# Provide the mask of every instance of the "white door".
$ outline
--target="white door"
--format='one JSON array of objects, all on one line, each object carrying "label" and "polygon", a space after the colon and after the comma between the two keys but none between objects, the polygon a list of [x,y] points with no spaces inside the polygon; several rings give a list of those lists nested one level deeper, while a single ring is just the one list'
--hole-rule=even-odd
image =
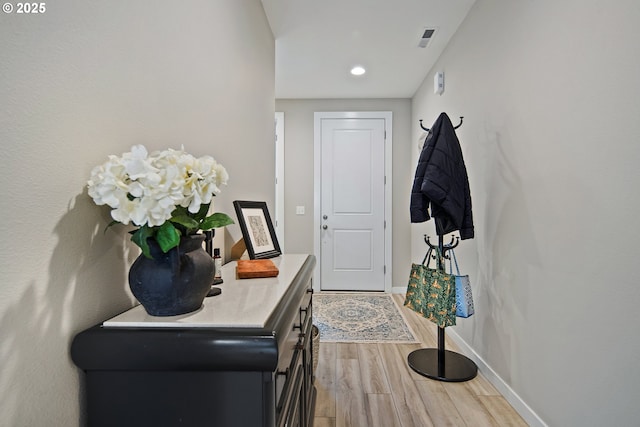
[{"label": "white door", "polygon": [[325,118],[320,120],[320,159],[321,163],[320,216],[320,288],[324,290],[385,291],[385,118]]}]

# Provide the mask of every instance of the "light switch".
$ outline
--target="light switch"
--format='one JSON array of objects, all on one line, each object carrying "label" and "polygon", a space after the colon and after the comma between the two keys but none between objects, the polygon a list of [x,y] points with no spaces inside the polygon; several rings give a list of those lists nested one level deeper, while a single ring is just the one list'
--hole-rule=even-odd
[{"label": "light switch", "polygon": [[303,206],[296,206],[296,214],[299,215],[304,215],[305,213],[305,207]]}]

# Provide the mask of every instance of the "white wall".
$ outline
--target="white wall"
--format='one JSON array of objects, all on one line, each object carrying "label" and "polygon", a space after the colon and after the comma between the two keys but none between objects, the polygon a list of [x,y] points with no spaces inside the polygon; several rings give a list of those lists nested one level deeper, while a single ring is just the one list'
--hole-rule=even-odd
[{"label": "white wall", "polygon": [[[410,99],[404,99],[324,99],[308,100],[278,99],[276,103],[276,110],[284,112],[285,132],[285,233],[287,253],[314,253],[314,224],[313,220],[314,194],[314,112],[325,111],[391,111],[393,115],[392,180],[393,228],[392,257],[393,269],[392,286],[406,286],[407,270],[410,266],[410,249],[408,244],[410,240],[409,209],[410,186],[406,184],[413,172],[409,166],[411,159],[409,149],[411,144],[409,126],[410,114]],[[306,206],[305,215],[296,215],[296,206]]]},{"label": "white wall", "polygon": [[242,198],[274,199],[274,161],[274,149],[269,137],[273,132],[274,98],[274,40],[259,0],[176,1],[67,1],[46,2],[46,13],[36,16],[0,13],[0,142],[0,191],[2,203],[0,261],[0,424],[6,426],[71,426],[85,423],[81,373],[69,359],[70,342],[76,333],[134,305],[126,280],[129,264],[139,252],[121,226],[102,233],[109,220],[108,211],[94,206],[84,187],[92,167],[140,142],[152,150],[183,145],[194,155],[210,154],[227,167],[231,181],[216,200],[216,209],[234,215],[231,201]]},{"label": "white wall", "polygon": [[[476,234],[475,240],[463,241],[457,253],[463,271],[471,275],[475,293],[476,315],[453,328],[534,412],[549,426],[638,426],[640,385],[640,342],[637,317],[640,290],[637,263],[640,234],[637,224],[640,207],[640,141],[640,57],[637,53],[640,36],[640,3],[635,0],[496,1],[478,0],[413,100],[413,122],[424,118],[428,127],[443,110],[457,123],[457,116],[465,116],[464,124],[458,131],[469,174]],[[412,256],[415,262],[425,251],[421,233],[434,231],[431,222],[413,226]],[[445,92],[441,97],[433,94],[433,74],[436,70],[445,72]]]}]

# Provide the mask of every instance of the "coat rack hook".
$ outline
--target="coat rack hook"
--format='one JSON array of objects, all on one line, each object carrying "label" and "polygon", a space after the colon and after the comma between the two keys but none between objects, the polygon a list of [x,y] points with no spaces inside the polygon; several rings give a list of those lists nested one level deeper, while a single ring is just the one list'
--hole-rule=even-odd
[{"label": "coat rack hook", "polygon": [[456,127],[455,125],[454,129],[458,129],[461,125],[462,127],[463,122],[463,118],[465,117],[461,116],[460,117],[460,122]]},{"label": "coat rack hook", "polygon": [[451,241],[448,245],[444,245],[444,247],[448,249],[452,249],[459,245],[459,237],[457,236],[453,236],[451,237]]},{"label": "coat rack hook", "polygon": [[453,249],[458,246],[459,242],[459,237],[457,236],[452,236],[451,241],[448,245],[443,245],[443,257],[447,259],[450,259],[450,255],[446,253],[450,250]]},{"label": "coat rack hook", "polygon": [[[442,256],[447,259],[449,259],[447,255],[445,255],[448,250],[453,249],[458,246],[459,242],[460,241],[459,236],[451,236],[451,240],[449,244],[443,244],[442,247]],[[429,236],[426,233],[424,236],[424,240],[427,245],[432,249],[435,249],[439,247],[439,245],[440,244],[436,245],[431,244]]]},{"label": "coat rack hook", "polygon": [[[419,123],[421,128],[425,131],[429,132],[431,130],[428,128],[424,127],[423,122],[422,124],[423,120],[421,119],[420,118]],[[456,127],[455,125],[454,129],[457,129],[462,126],[464,117],[462,116],[460,116],[460,122]]]}]

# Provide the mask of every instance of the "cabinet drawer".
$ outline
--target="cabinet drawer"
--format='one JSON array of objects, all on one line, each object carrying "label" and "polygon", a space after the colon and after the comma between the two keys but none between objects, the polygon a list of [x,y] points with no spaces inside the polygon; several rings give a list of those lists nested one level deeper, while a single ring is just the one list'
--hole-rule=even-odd
[{"label": "cabinet drawer", "polygon": [[302,419],[303,421],[302,412],[303,411],[301,398],[303,383],[303,377],[304,375],[302,369],[298,369],[295,376],[295,380],[292,382],[292,386],[285,406],[281,412],[282,416],[279,421],[278,427],[297,427],[302,425]]},{"label": "cabinet drawer", "polygon": [[304,360],[308,358],[312,331],[312,292],[310,288],[305,291],[296,307],[295,315],[291,322],[282,346],[278,362],[278,369],[275,382],[276,394],[276,414],[277,426],[281,427],[288,426],[297,426],[303,418],[302,413],[306,407],[303,397],[303,391],[307,383],[307,372]]},{"label": "cabinet drawer", "polygon": [[302,299],[300,304],[299,315],[299,322],[298,324],[302,326],[301,330],[304,330],[307,322],[311,322],[312,318],[312,299],[313,289],[309,288]]},{"label": "cabinet drawer", "polygon": [[298,377],[302,374],[302,352],[298,349],[294,354],[291,364],[285,371],[281,371],[276,374],[276,403],[276,419],[279,420],[278,425],[282,425],[282,420],[286,417],[293,400],[297,399],[296,390]]}]

